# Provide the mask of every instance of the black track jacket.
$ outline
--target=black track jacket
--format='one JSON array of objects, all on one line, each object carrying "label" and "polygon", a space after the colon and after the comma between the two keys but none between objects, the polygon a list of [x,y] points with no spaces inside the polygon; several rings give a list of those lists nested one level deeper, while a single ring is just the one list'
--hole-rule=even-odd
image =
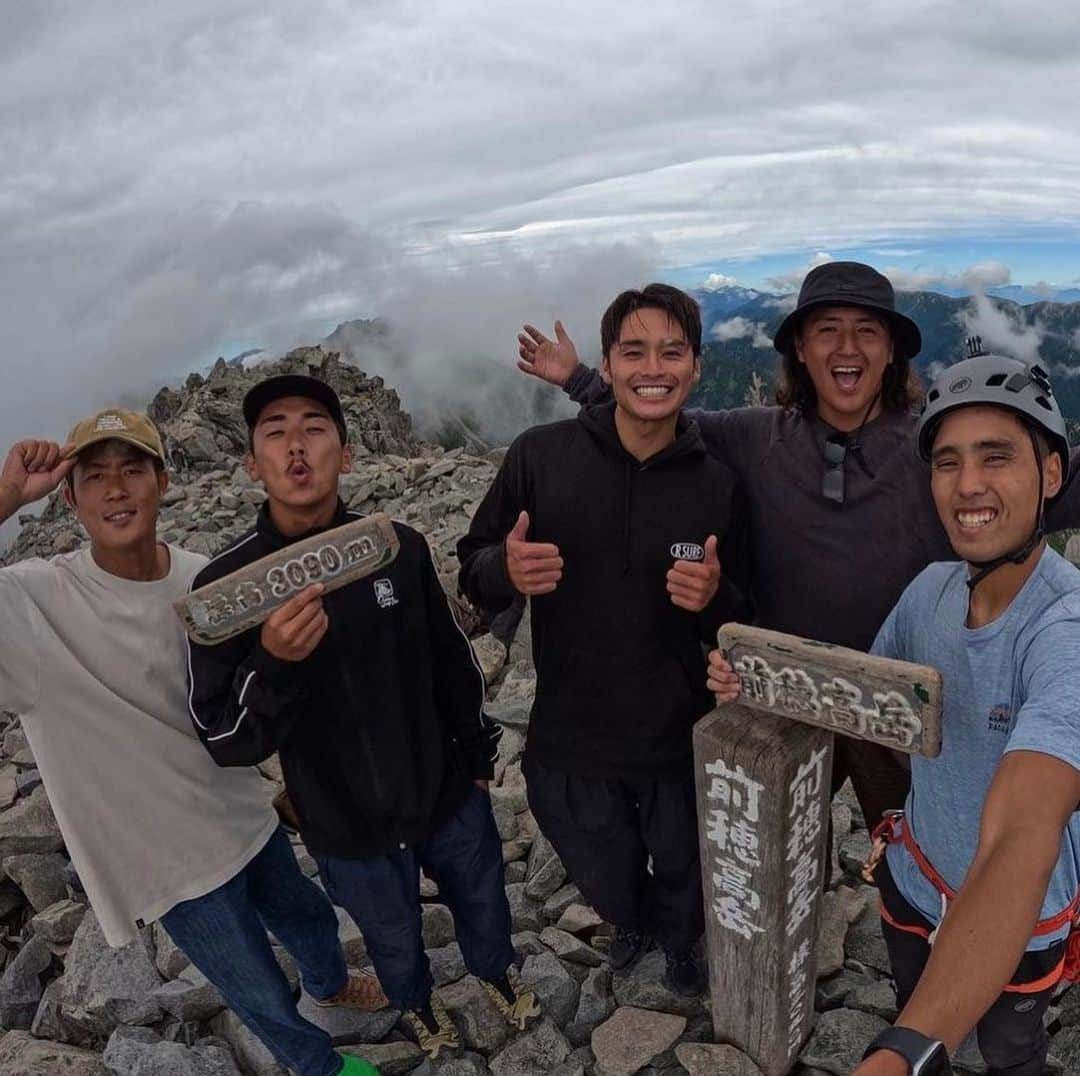
[{"label": "black track jacket", "polygon": [[[394,522],[401,548],[395,560],[378,572],[323,596],[330,628],[313,653],[299,664],[277,660],[261,646],[258,626],[215,647],[189,643],[192,717],[199,736],[218,765],[252,765],[278,751],[288,792],[299,815],[303,840],[311,852],[343,858],[367,858],[419,842],[461,805],[474,778],[491,778],[500,730],[483,713],[485,685],[470,644],[456,624],[434,569],[425,539],[416,530]],[[211,561],[194,579],[193,590],[310,535],[285,538],[275,529],[264,504],[254,530]],[[359,517],[339,504],[332,528]]]},{"label": "black track jacket", "polygon": [[[707,456],[697,424],[680,415],[674,444],[641,463],[623,448],[616,431],[613,404],[584,409],[578,418],[534,428],[516,438],[458,549],[461,589],[475,604],[496,612],[517,596],[506,571],[505,538],[523,508],[530,514],[529,541],[557,543],[564,561],[563,577],[554,593],[531,598],[533,654],[539,680],[528,733],[528,749],[546,767],[597,778],[662,778],[684,774],[691,758],[691,725],[715,704],[705,687],[706,669],[703,642],[715,645],[716,629],[726,620],[745,619],[748,611],[730,576],[740,577],[744,532],[735,477],[725,465]],[[694,614],[673,605],[666,590],[666,574],[676,559],[700,559],[707,536],[716,534],[724,576],[717,597],[703,613]]]}]

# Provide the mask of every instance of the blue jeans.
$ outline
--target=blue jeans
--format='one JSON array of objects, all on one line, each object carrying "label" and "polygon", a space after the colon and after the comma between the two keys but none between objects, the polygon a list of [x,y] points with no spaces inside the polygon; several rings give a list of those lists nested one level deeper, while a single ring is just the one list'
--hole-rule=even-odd
[{"label": "blue jeans", "polygon": [[295,959],[308,992],[315,998],[330,998],[346,984],[348,973],[339,940],[336,916],[324,893],[301,872],[284,831],[279,828],[253,860],[230,881],[204,896],[177,904],[160,921],[176,944],[219,991],[232,1010],[281,1063],[303,1076],[332,1076],[340,1071],[343,1060],[332,1050],[329,1036],[299,1015],[290,985],[274,957],[266,931],[270,931]]},{"label": "blue jeans", "polygon": [[361,860],[316,856],[328,896],[348,912],[364,935],[366,946],[387,997],[395,1008],[420,1009],[428,1002],[434,982],[423,944],[419,883],[420,867],[438,886],[441,900],[450,908],[465,965],[476,977],[492,981],[505,973],[515,956],[511,941],[511,919],[504,884],[501,842],[497,832],[488,795],[474,787],[456,813],[416,846]]}]

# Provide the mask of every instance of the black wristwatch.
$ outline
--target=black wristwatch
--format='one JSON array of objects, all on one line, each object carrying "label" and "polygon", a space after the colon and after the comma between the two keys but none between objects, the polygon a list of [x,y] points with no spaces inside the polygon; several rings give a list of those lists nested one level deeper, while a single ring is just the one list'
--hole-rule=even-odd
[{"label": "black wristwatch", "polygon": [[941,1042],[929,1038],[913,1029],[904,1027],[889,1027],[876,1036],[863,1055],[864,1060],[873,1053],[883,1049],[894,1051],[907,1061],[911,1076],[952,1076],[953,1071],[947,1051]]}]

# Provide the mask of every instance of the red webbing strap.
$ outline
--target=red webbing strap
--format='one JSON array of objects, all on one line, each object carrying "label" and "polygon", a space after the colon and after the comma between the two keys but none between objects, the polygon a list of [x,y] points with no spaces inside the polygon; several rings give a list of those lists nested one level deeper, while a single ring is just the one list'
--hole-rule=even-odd
[{"label": "red webbing strap", "polygon": [[[950,902],[955,899],[956,893],[944,880],[929,861],[916,841],[904,816],[897,811],[883,818],[874,831],[873,839],[882,839],[889,843],[902,843],[926,879]],[[1080,907],[1080,889],[1071,902],[1056,915],[1037,922],[1031,936],[1040,936],[1054,932],[1077,919],[1077,912]],[[1074,958],[1077,973],[1080,974],[1080,940]],[[1077,938],[1077,931],[1072,935]]]}]

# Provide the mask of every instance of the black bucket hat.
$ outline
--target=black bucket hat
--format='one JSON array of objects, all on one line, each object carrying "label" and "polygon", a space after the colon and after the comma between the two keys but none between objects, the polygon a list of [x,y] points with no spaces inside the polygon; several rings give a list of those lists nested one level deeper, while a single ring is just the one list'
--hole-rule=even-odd
[{"label": "black bucket hat", "polygon": [[920,330],[914,321],[896,311],[894,289],[888,279],[868,265],[856,262],[836,261],[816,267],[807,274],[800,290],[796,307],[784,320],[774,336],[774,348],[785,355],[789,353],[797,329],[808,310],[826,306],[855,306],[865,308],[884,315],[890,323],[895,344],[904,357],[911,359],[920,351],[922,343]]}]

